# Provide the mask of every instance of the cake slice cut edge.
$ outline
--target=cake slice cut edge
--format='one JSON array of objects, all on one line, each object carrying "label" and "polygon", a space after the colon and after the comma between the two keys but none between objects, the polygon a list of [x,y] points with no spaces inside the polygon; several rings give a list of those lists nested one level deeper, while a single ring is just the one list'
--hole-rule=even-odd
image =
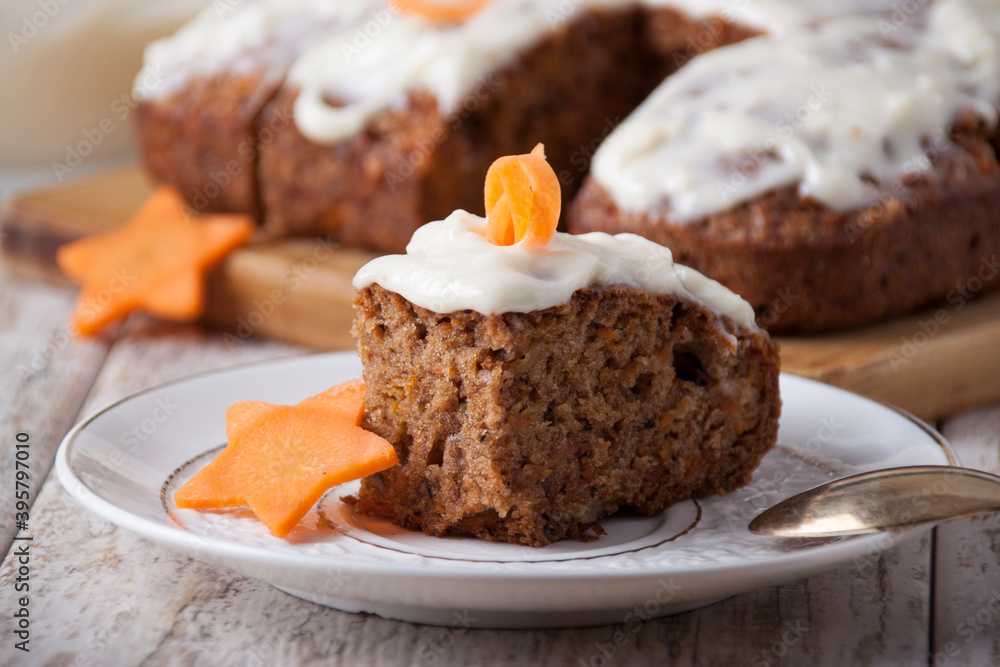
[{"label": "cake slice cut edge", "polygon": [[748,483],[761,458],[775,445],[780,409],[778,347],[761,329],[739,323],[686,296],[653,293],[631,285],[593,285],[576,290],[567,303],[529,312],[480,313],[472,309],[439,314],[377,284],[371,284],[358,291],[354,329],[368,390],[364,427],[394,443],[400,464],[363,480],[357,496],[349,499],[357,512],[386,517],[403,527],[438,536],[461,535],[538,547],[563,539],[595,539],[600,533],[599,521],[622,510],[649,516],[683,500],[731,491]]}]

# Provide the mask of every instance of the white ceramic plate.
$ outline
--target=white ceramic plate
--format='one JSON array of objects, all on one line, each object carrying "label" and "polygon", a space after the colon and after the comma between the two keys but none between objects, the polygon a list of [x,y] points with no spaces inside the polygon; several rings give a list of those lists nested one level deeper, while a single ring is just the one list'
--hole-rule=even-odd
[{"label": "white ceramic plate", "polygon": [[247,512],[209,513],[175,509],[172,493],[225,443],[224,409],[238,400],[254,399],[289,404],[360,374],[360,361],[351,352],[291,358],[192,377],[140,392],[85,419],[66,436],[56,457],[58,479],[87,509],[127,529],[198,558],[262,580],[292,594],[334,608],[421,623],[486,627],[541,627],[631,622],[693,609],[742,592],[791,580],[845,563],[866,564],[907,533],[818,540],[782,540],[751,535],[745,526],[762,510],[787,497],[835,477],[891,466],[956,463],[942,436],[914,418],[848,392],[794,376],[782,375],[783,410],[778,447],[766,457],[748,486],[725,496],[681,503],[652,518],[618,517],[601,521],[608,534],[591,543],[565,541],[540,549],[493,543],[471,538],[434,538],[395,527],[387,522],[357,516],[338,499],[357,487],[348,485],[330,491],[287,539],[275,538]]}]

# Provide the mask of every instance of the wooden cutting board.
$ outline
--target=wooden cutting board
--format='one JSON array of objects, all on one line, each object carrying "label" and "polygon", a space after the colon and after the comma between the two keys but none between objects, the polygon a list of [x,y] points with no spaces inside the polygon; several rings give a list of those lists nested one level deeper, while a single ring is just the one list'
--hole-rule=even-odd
[{"label": "wooden cutting board", "polygon": [[[781,337],[783,369],[891,402],[925,419],[934,419],[1000,399],[1000,292],[957,305],[953,304],[867,328],[822,336]],[[339,247],[323,239],[295,239],[245,247],[232,254],[208,276],[205,322],[223,328],[232,344],[251,336],[268,336],[321,349],[354,349],[349,330],[353,315],[351,277],[374,253]],[[62,280],[54,266],[54,251],[60,244],[120,224],[151,191],[151,184],[137,167],[126,167],[75,182],[17,195],[5,203],[0,224],[4,262],[17,273],[37,280]]]}]

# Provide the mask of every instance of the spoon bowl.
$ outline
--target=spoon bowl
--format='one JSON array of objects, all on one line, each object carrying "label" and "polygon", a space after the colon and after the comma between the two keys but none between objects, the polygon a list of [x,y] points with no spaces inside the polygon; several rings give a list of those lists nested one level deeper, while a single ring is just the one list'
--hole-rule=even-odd
[{"label": "spoon bowl", "polygon": [[824,537],[861,534],[936,523],[1000,509],[1000,477],[981,471],[951,466],[915,466],[884,469],[858,474],[831,481],[787,499],[758,515],[748,526],[752,533],[781,537]]}]

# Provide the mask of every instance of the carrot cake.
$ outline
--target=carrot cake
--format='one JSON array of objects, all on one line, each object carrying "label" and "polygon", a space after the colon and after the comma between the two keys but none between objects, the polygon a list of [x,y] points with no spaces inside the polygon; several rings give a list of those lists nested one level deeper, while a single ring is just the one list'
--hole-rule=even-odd
[{"label": "carrot cake", "polygon": [[865,17],[842,17],[783,35],[763,36],[705,54],[668,79],[597,150],[588,180],[570,213],[570,231],[636,232],[672,248],[676,258],[715,278],[748,299],[769,331],[821,331],[867,323],[946,299],[1000,250],[1000,177],[996,109],[1000,96],[1000,7],[971,0],[938,0],[902,25]]},{"label": "carrot cake", "polygon": [[432,12],[433,0],[246,1],[221,13],[217,2],[178,34],[151,46],[136,85],[137,123],[142,158],[157,178],[176,185],[197,210],[247,211],[258,217],[266,235],[321,234],[343,243],[399,253],[421,222],[478,205],[478,186],[493,155],[517,153],[544,139],[571,208],[570,231],[631,231],[673,247],[677,257],[748,298],[760,323],[775,331],[818,331],[863,324],[942,299],[1000,249],[997,105],[1000,100],[1000,10],[986,0],[937,0],[901,6],[896,0],[762,0],[746,4],[717,0],[499,0],[444,3],[445,12]]},{"label": "carrot cake", "polygon": [[726,492],[746,484],[764,454],[774,445],[780,408],[778,348],[755,323],[752,307],[723,286],[672,260],[670,250],[633,234],[556,234],[547,247],[496,246],[484,237],[485,219],[460,211],[418,229],[404,254],[384,256],[369,263],[355,276],[357,316],[354,327],[368,391],[364,427],[392,442],[401,463],[365,479],[353,504],[359,511],[388,517],[402,526],[435,535],[457,534],[537,546],[568,538],[588,539],[601,533],[598,520],[623,510],[649,515],[685,499]]}]

